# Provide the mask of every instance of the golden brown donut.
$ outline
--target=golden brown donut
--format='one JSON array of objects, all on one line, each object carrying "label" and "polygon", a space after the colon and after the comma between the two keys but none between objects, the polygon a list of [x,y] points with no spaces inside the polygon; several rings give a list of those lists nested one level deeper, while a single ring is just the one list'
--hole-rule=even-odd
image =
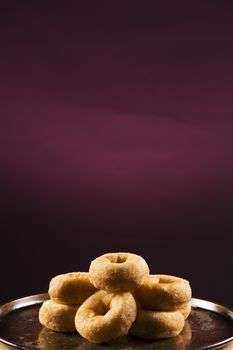
[{"label": "golden brown donut", "polygon": [[110,293],[102,290],[97,292],[87,299],[79,308],[75,317],[75,322],[76,328],[80,335],[91,342],[96,343],[103,343],[120,336],[127,334],[129,329],[136,317],[136,302],[133,296],[130,292]]},{"label": "golden brown donut", "polygon": [[159,311],[159,310],[168,311],[173,309],[178,308],[190,302],[191,298],[191,289],[188,281],[178,277],[166,275],[150,275],[146,280],[135,292],[136,297],[139,301],[142,307],[150,310]]},{"label": "golden brown donut", "polygon": [[130,333],[135,336],[146,339],[158,339],[169,338],[177,336],[181,332],[184,327],[185,323],[184,317],[180,311],[154,311],[142,309],[138,308],[136,320],[135,320],[130,329]]},{"label": "golden brown donut", "polygon": [[[167,311],[180,311],[183,315],[185,319],[187,319],[191,312],[191,302],[188,303],[180,306],[181,307],[176,308],[172,308],[168,310],[164,310]],[[158,311],[163,311],[161,310],[155,310]]]},{"label": "golden brown donut", "polygon": [[52,330],[60,332],[76,332],[75,324],[74,319],[75,319],[75,315],[79,307],[79,305],[66,305],[58,304],[51,300],[46,300],[42,305],[39,311],[39,320],[42,325]]},{"label": "golden brown donut", "polygon": [[89,274],[86,272],[72,272],[70,273],[62,274],[55,277],[50,281],[49,290],[49,294],[51,298],[57,303],[64,304],[80,304],[86,300],[89,296],[96,292],[96,288],[92,285],[89,279]]},{"label": "golden brown donut", "polygon": [[111,292],[124,291],[131,291],[140,286],[144,281],[149,274],[149,269],[147,264],[144,259],[140,256],[135,254],[127,253],[109,253],[101,256],[92,261],[90,266],[89,273],[90,281],[96,288],[106,290]]},{"label": "golden brown donut", "polygon": [[181,312],[183,315],[185,319],[187,319],[191,312],[191,302],[190,302],[188,303],[187,303],[183,305],[176,309],[176,310]]}]

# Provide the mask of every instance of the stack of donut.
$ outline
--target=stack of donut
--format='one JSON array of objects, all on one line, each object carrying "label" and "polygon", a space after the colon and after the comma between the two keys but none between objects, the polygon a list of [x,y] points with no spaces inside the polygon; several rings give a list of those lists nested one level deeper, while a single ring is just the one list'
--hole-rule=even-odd
[{"label": "stack of donut", "polygon": [[42,304],[39,314],[39,319],[41,324],[52,330],[60,332],[75,332],[76,330],[74,320],[77,311],[82,303],[98,290],[89,282],[89,274],[86,272],[72,272],[65,274],[59,275],[55,277],[50,281],[49,290],[50,299]]},{"label": "stack of donut", "polygon": [[108,253],[97,258],[91,262],[89,272],[75,272],[57,276],[52,279],[49,286],[50,299],[42,304],[39,314],[39,320],[42,325],[52,330],[60,332],[77,332],[86,339],[94,343],[103,343],[129,333],[135,336],[147,339],[157,339],[170,338],[179,334],[185,326],[185,320],[191,312],[191,289],[188,281],[180,278],[166,275],[150,275],[147,263],[141,256],[129,253]]}]

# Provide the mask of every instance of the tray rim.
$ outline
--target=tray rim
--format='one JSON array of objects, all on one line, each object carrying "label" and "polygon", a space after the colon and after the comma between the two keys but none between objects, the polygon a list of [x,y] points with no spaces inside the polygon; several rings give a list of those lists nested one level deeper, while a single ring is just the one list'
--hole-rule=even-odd
[{"label": "tray rim", "polygon": [[[0,305],[0,320],[9,313],[16,310],[26,307],[39,304],[49,299],[49,295],[50,294],[46,293],[39,294],[28,296],[10,301],[6,303]],[[196,309],[200,309],[213,312],[225,317],[233,322],[233,309],[226,306],[205,300],[197,298],[191,298],[191,304],[192,308]],[[209,346],[200,348],[199,350],[215,349],[216,347],[220,347],[219,349],[233,340],[233,334],[232,336],[219,342]],[[33,349],[21,346],[11,342],[6,339],[2,338],[0,334],[0,343],[4,344],[13,348],[23,350],[33,350]]]}]

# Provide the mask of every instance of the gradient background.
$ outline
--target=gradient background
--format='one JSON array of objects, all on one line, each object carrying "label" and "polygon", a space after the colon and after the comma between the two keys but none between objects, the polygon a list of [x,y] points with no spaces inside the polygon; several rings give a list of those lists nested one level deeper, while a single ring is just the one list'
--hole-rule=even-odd
[{"label": "gradient background", "polygon": [[57,2],[7,1],[5,5],[1,2],[0,25],[1,52],[0,59],[0,111],[1,123],[0,134],[1,216],[0,301],[46,291],[49,279],[56,274],[77,270],[87,270],[93,257],[109,251],[130,251],[143,255],[154,273],[174,274],[188,278],[192,285],[194,296],[233,306],[232,257],[233,161],[233,44],[232,1],[164,1],[162,5],[155,2],[85,2],[69,1]]}]

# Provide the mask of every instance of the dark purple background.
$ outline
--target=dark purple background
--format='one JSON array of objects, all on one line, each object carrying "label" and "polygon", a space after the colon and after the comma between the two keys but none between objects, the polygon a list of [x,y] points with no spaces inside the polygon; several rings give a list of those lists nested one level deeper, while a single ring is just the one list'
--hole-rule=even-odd
[{"label": "dark purple background", "polygon": [[2,221],[1,240],[1,280],[0,301],[45,291],[49,280],[54,275],[66,271],[87,270],[91,259],[104,252],[121,250],[141,253],[150,265],[152,272],[174,274],[188,278],[191,282],[195,296],[231,305],[233,289],[232,275],[233,143],[232,139],[233,125],[233,7],[230,1],[165,1],[161,6],[153,2],[87,2],[81,5],[77,1],[61,2],[8,2],[1,9],[1,54],[0,58],[1,128],[0,132]]}]

